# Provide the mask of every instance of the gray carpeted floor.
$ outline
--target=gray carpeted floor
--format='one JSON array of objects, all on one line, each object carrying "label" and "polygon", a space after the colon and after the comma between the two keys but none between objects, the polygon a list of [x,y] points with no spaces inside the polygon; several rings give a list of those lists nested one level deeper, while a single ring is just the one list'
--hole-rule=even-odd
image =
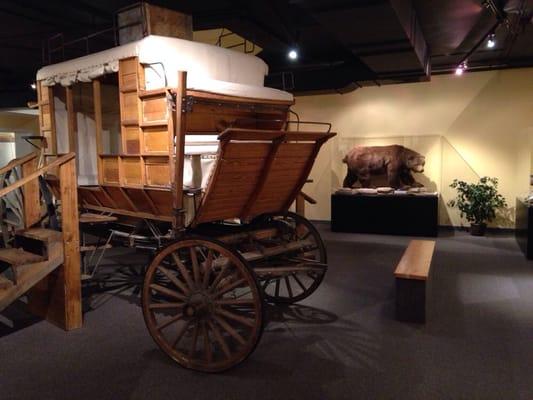
[{"label": "gray carpeted floor", "polygon": [[299,305],[288,308],[269,307],[269,322],[258,348],[244,364],[224,374],[212,375],[190,372],[171,362],[154,344],[146,331],[138,303],[138,288],[141,278],[130,266],[143,264],[144,258],[121,250],[108,257],[105,273],[114,271],[106,291],[88,290],[84,328],[68,334],[26,314],[19,303],[0,315],[0,399],[288,399],[525,399],[533,399],[533,262],[526,261],[511,236],[471,237],[464,233],[445,232],[438,238],[428,303],[428,321],[426,325],[405,324],[394,320],[394,282],[392,273],[410,238],[405,237],[335,234],[320,226],[328,248],[330,268],[325,280],[313,296]]}]

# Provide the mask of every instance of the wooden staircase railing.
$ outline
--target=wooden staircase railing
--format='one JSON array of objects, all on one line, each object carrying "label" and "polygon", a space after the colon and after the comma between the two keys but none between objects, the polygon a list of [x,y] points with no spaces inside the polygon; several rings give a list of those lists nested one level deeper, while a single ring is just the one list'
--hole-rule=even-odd
[{"label": "wooden staircase railing", "polygon": [[57,172],[59,179],[59,189],[61,198],[62,216],[62,236],[64,259],[64,264],[37,284],[40,288],[38,296],[29,296],[29,309],[41,316],[67,330],[78,328],[82,325],[80,260],[79,249],[79,231],[76,164],[75,153],[69,153],[58,158],[52,162],[37,169],[38,153],[33,153],[27,156],[14,160],[1,169],[0,173],[4,173],[18,166],[22,168],[22,177],[5,188],[0,189],[0,199],[19,188],[23,191],[24,228],[29,228],[40,221],[41,199],[38,178],[46,173]]}]

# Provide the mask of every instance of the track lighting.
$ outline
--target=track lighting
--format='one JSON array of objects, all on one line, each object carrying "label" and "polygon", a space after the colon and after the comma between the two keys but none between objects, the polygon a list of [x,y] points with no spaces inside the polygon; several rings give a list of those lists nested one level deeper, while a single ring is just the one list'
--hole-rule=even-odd
[{"label": "track lighting", "polygon": [[495,35],[494,33],[488,36],[487,44],[486,46],[491,49],[495,47],[496,44]]},{"label": "track lighting", "polygon": [[456,68],[455,73],[455,74],[459,76],[463,74],[466,69],[468,68],[467,63],[468,62],[464,61]]}]

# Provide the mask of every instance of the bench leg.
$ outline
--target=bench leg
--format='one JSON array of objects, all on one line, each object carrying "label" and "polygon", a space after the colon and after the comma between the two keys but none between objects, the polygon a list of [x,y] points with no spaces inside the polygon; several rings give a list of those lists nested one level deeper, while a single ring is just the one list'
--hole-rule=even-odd
[{"label": "bench leg", "polygon": [[398,321],[408,322],[425,323],[426,285],[426,281],[409,279],[396,278],[396,317]]}]

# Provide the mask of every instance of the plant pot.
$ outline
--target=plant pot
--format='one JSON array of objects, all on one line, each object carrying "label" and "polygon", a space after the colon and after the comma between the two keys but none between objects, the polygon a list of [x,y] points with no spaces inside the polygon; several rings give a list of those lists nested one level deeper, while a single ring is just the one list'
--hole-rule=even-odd
[{"label": "plant pot", "polygon": [[470,226],[470,232],[472,236],[484,236],[485,234],[487,225],[485,223],[475,224],[477,223],[472,223]]}]

